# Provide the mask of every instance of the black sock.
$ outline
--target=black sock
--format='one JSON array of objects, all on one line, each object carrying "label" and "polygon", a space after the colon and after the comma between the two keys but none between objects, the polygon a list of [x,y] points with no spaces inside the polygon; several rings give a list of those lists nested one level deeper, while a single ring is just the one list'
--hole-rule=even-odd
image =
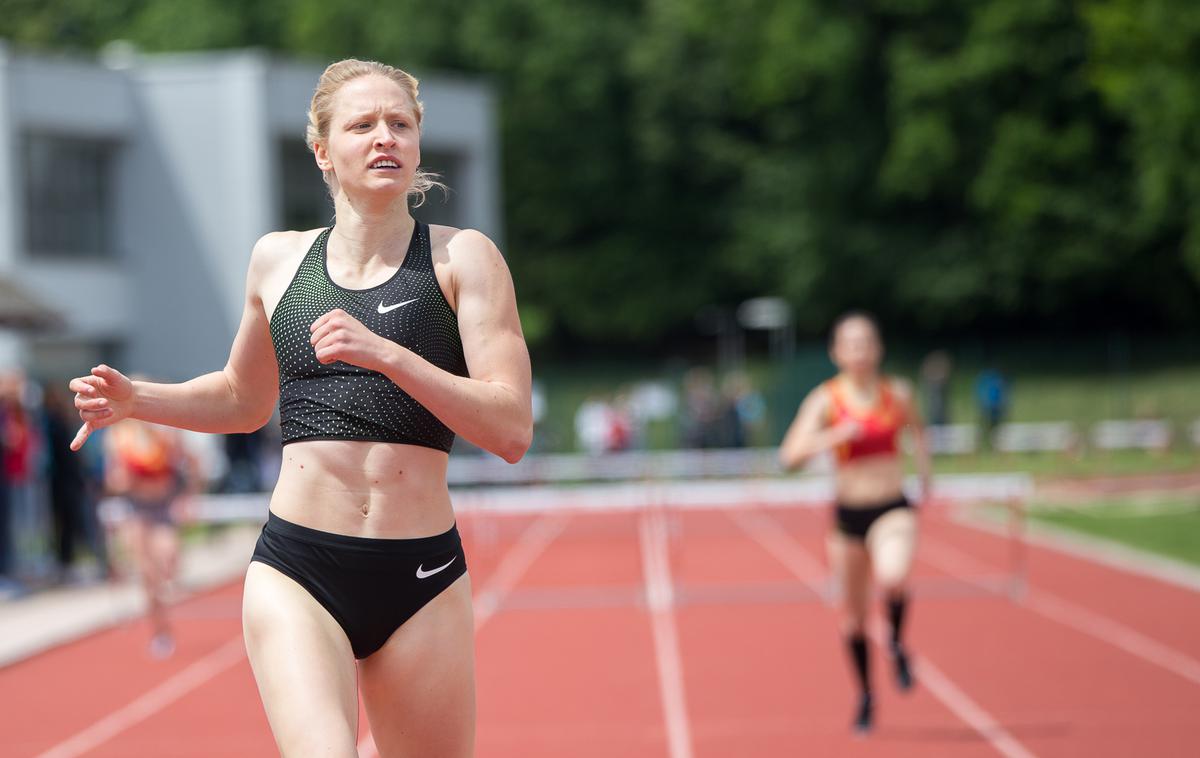
[{"label": "black sock", "polygon": [[870,694],[869,673],[869,658],[866,638],[861,634],[848,636],[847,642],[859,681],[860,687],[863,694]]},{"label": "black sock", "polygon": [[893,647],[899,647],[901,643],[901,637],[903,624],[907,605],[907,596],[904,594],[898,594],[889,597],[887,603],[888,616],[891,624],[891,642]]}]

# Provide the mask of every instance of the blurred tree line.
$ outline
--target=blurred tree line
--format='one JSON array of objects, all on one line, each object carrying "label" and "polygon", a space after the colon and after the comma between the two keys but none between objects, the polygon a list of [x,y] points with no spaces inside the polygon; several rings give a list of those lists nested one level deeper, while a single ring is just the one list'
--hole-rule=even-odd
[{"label": "blurred tree line", "polygon": [[579,341],[653,347],[691,330],[697,309],[762,294],[782,294],[794,305],[801,332],[820,332],[836,312],[854,305],[872,308],[896,331],[933,333],[1195,327],[1200,308],[1200,5],[1157,0],[456,0],[337,3],[321,0],[0,0],[0,35],[33,47],[90,49],[124,38],[149,51],[255,46],[326,60],[350,56],[380,59],[420,73],[447,70],[483,75],[496,84],[501,110],[507,243],[530,339],[550,346]]}]

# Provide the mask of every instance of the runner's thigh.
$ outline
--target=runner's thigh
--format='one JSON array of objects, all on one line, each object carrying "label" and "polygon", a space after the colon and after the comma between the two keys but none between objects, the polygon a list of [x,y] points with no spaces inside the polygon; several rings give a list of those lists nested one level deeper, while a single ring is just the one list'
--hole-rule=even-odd
[{"label": "runner's thigh", "polygon": [[914,561],[917,539],[917,519],[913,508],[896,508],[882,515],[871,527],[866,536],[877,583],[886,590],[899,588],[907,581]]},{"label": "runner's thigh", "polygon": [[362,693],[372,733],[382,758],[417,756],[424,758],[469,758],[473,753],[475,730],[474,627],[469,574],[464,574],[396,630],[381,649],[360,663]]},{"label": "runner's thigh", "polygon": [[357,701],[355,663],[350,644],[340,626],[316,600],[295,581],[261,562],[252,561],[247,571],[243,600],[243,627],[248,655],[274,737],[283,758],[327,757],[332,758],[356,758]]}]

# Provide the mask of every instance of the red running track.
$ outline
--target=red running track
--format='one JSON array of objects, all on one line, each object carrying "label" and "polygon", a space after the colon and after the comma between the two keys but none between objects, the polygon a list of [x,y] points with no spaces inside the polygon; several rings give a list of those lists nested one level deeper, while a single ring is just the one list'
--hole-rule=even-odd
[{"label": "red running track", "polygon": [[[696,758],[755,756],[1192,756],[1200,751],[1200,593],[1043,548],[1029,547],[1030,591],[1020,601],[989,591],[983,579],[1005,572],[1007,544],[999,537],[925,513],[909,639],[917,657],[918,688],[906,697],[894,692],[883,656],[874,657],[879,727],[868,739],[853,738],[848,729],[853,693],[838,637],[836,611],[824,603],[823,514],[812,510],[740,510],[559,515],[463,522],[477,596],[479,721],[477,754],[483,758],[549,757]],[[165,663],[148,659],[141,623],[104,631],[0,670],[0,755],[10,758],[260,756],[276,754],[240,642],[238,584],[190,599],[178,607],[178,653]],[[376,754],[364,724],[363,758]]]}]

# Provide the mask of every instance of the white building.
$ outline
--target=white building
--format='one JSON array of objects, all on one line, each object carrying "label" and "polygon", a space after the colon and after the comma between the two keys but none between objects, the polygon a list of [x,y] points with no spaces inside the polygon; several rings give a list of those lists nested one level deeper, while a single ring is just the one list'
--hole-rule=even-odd
[{"label": "white building", "polygon": [[[269,230],[326,226],[333,215],[323,182],[303,141],[308,102],[324,65],[277,59],[261,51],[157,55],[111,55],[99,62],[20,53],[0,45],[0,280],[62,316],[61,327],[39,332],[0,331],[0,366],[19,364],[45,379],[76,375],[102,359],[124,369],[176,381],[222,367],[242,311],[245,272],[253,242]],[[422,139],[423,166],[440,173],[453,190],[446,201],[435,191],[415,215],[422,220],[480,229],[497,240],[502,236],[494,100],[485,83],[423,75],[421,96],[426,108]]]}]

